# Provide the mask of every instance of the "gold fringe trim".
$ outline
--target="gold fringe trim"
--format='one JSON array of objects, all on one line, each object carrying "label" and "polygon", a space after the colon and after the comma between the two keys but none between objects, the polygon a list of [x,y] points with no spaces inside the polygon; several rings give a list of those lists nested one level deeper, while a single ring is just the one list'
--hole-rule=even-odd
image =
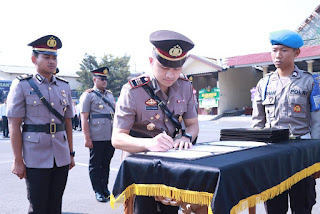
[{"label": "gold fringe trim", "polygon": [[195,191],[178,189],[174,187],[170,187],[162,184],[132,184],[126,188],[116,199],[112,193],[110,199],[110,204],[113,209],[117,208],[121,205],[127,200],[134,195],[145,196],[159,196],[171,198],[180,201],[193,204],[206,205],[208,206],[208,214],[212,214],[211,204],[213,196],[213,193]]},{"label": "gold fringe trim", "polygon": [[316,164],[304,169],[290,177],[286,180],[282,182],[278,185],[266,190],[259,194],[251,196],[247,198],[242,200],[236,205],[231,209],[230,214],[235,214],[254,206],[257,204],[264,202],[275,197],[287,190],[291,188],[292,186],[300,181],[305,178],[308,177],[316,172],[320,171],[320,163],[316,163]]}]

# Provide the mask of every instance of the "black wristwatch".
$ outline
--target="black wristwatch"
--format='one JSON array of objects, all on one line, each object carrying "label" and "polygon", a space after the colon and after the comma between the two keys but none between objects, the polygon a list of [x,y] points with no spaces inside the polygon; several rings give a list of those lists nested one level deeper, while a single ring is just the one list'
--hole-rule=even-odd
[{"label": "black wristwatch", "polygon": [[190,142],[192,142],[192,135],[188,133],[185,132],[181,135],[190,139]]},{"label": "black wristwatch", "polygon": [[71,152],[70,151],[70,156],[75,157],[75,151]]}]

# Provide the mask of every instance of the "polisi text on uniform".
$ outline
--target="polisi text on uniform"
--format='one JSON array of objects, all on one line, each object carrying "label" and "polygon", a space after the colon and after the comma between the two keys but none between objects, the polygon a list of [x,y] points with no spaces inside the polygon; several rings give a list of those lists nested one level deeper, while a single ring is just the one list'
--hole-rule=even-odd
[{"label": "polisi text on uniform", "polygon": [[297,89],[291,89],[290,92],[292,94],[303,95],[307,95],[307,92],[306,91],[302,91]]}]

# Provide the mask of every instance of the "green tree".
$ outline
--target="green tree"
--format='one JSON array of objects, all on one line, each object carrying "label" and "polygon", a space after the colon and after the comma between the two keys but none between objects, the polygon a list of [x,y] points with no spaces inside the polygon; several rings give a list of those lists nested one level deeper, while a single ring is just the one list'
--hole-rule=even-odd
[{"label": "green tree", "polygon": [[106,66],[109,68],[108,83],[107,88],[112,91],[115,97],[119,97],[122,86],[127,82],[129,74],[130,76],[129,68],[130,68],[128,64],[130,59],[130,56],[125,55],[121,57],[116,57],[111,54],[104,55],[101,59],[100,63],[98,63],[96,57],[86,53],[80,65],[80,69],[77,73],[80,77],[76,80],[82,83],[82,87],[78,90],[80,94],[87,89],[93,87],[92,75],[90,71],[94,70],[101,67]]}]

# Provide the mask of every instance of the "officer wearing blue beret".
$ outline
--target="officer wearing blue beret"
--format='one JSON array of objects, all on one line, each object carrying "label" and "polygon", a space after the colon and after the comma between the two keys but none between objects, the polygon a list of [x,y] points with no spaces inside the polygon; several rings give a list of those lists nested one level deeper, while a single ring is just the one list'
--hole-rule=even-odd
[{"label": "officer wearing blue beret", "polygon": [[73,158],[75,154],[73,150],[71,117],[73,117],[71,92],[70,87],[67,81],[53,75],[57,67],[57,50],[61,48],[62,44],[60,39],[53,35],[47,35],[32,42],[28,45],[33,47],[32,55],[31,59],[35,66],[36,71],[36,75],[28,74],[22,75],[18,77],[13,82],[8,95],[8,103],[7,114],[9,121],[9,126],[11,137],[11,141],[14,157],[12,172],[21,179],[26,178],[27,193],[30,204],[28,213],[37,213],[56,214],[61,213],[62,202],[62,198],[66,184],[69,170],[75,165]]},{"label": "officer wearing blue beret", "polygon": [[[319,108],[315,108],[311,101],[315,95],[314,90],[316,85],[312,74],[306,71],[300,70],[294,63],[295,58],[300,54],[300,48],[303,44],[303,39],[298,33],[288,30],[283,30],[270,33],[271,53],[271,57],[276,68],[276,71],[269,73],[258,82],[253,105],[252,121],[255,128],[274,127],[286,128],[290,129],[292,138],[307,139],[320,139],[320,112]],[[311,176],[302,180],[283,193],[273,199],[267,201],[265,206],[268,214],[283,214],[287,213],[288,207],[288,194],[290,198],[290,205],[292,213],[301,214],[311,214],[312,207],[315,203],[315,178],[319,178],[319,171]]]}]

